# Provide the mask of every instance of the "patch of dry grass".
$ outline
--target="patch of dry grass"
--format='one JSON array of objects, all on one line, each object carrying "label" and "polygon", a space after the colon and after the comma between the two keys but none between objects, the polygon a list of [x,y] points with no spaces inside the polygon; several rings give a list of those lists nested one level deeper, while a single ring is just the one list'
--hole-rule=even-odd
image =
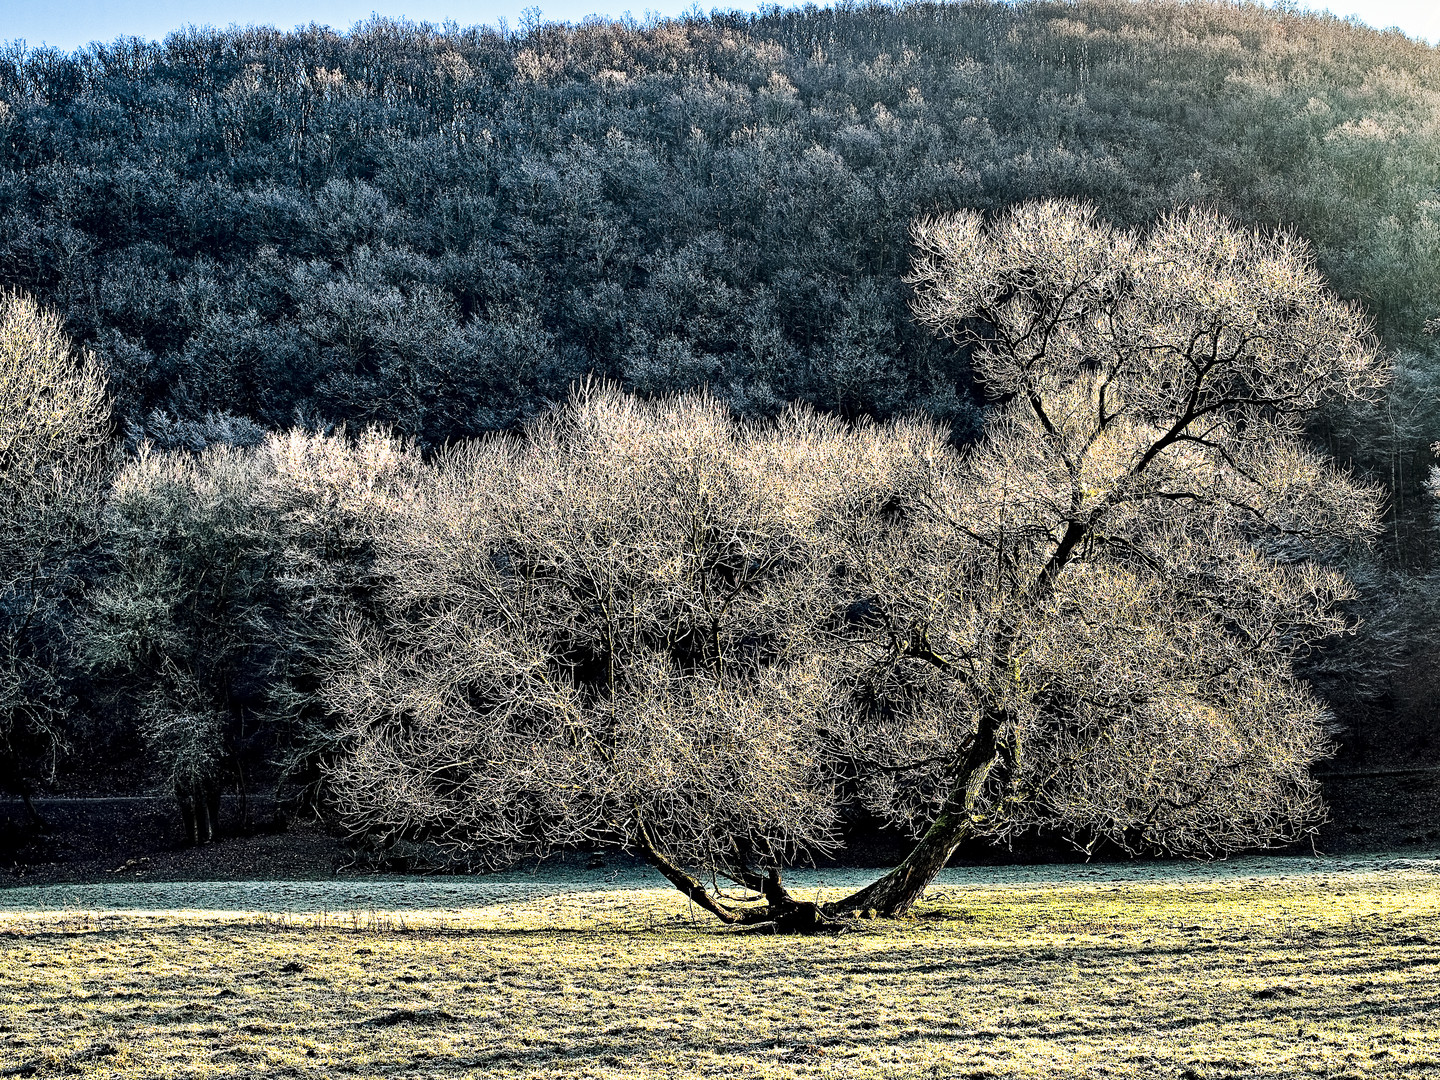
[{"label": "patch of dry grass", "polygon": [[198,916],[9,916],[0,924],[0,1073],[37,1076],[776,1077],[1343,1077],[1440,1076],[1440,875],[1404,871],[1292,880],[942,889],[911,920],[862,924],[839,938],[803,939],[732,935],[690,914],[679,896],[662,892],[580,894],[458,913],[356,914],[288,920]]}]

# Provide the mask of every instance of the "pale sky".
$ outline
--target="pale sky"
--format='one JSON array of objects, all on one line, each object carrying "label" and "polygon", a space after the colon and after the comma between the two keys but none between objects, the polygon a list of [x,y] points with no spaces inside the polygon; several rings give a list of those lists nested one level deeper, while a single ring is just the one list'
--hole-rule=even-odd
[{"label": "pale sky", "polygon": [[[0,42],[23,40],[33,46],[48,44],[68,51],[94,40],[109,41],[124,34],[159,39],[170,31],[188,24],[221,26],[255,24],[287,28],[312,22],[344,29],[374,13],[437,23],[450,19],[462,25],[495,24],[503,17],[512,27],[520,24],[524,8],[538,7],[547,21],[578,21],[591,14],[618,16],[628,11],[641,18],[651,10],[663,15],[677,15],[692,7],[692,0],[208,0],[202,3],[191,0],[0,0]],[[1440,0],[1300,0],[1298,7],[1330,11],[1341,17],[1353,15],[1378,28],[1396,26],[1409,35],[1440,44]],[[752,10],[758,0],[712,0],[700,6]]]}]

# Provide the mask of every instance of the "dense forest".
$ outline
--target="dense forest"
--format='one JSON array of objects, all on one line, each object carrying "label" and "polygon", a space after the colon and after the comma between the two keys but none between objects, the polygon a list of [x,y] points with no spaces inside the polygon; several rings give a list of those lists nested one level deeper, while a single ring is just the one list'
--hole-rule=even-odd
[{"label": "dense forest", "polygon": [[[1307,241],[1330,288],[1363,306],[1395,368],[1382,398],[1326,409],[1310,419],[1310,438],[1387,492],[1384,538],[1351,560],[1361,634],[1299,662],[1332,707],[1343,753],[1376,765],[1429,764],[1437,656],[1433,500],[1425,489],[1440,423],[1440,50],[1335,19],[1239,4],[1082,0],[1057,2],[807,6],[644,22],[527,25],[516,32],[372,21],[350,30],[184,30],[158,43],[129,38],[71,53],[11,46],[0,53],[0,283],[56,313],[68,338],[93,354],[119,442],[102,518],[64,534],[63,566],[46,585],[56,621],[25,662],[74,729],[35,743],[22,774],[65,777],[63,747],[110,746],[112,761],[277,761],[300,743],[246,717],[284,715],[288,731],[312,722],[304,625],[325,594],[364,604],[356,532],[341,519],[313,526],[274,486],[285,465],[266,432],[293,431],[291,449],[313,474],[327,434],[379,424],[418,462],[444,455],[447,444],[531,422],[589,377],[646,396],[704,387],[740,417],[773,417],[796,401],[852,419],[928,415],[960,446],[978,438],[993,400],[972,377],[969,348],[914,321],[909,230],[916,218],[969,209],[991,214],[1042,196],[1089,201],[1108,222],[1141,230],[1176,208],[1202,207],[1246,226],[1289,228]],[[235,734],[188,745],[190,705],[211,667],[226,688],[205,707],[230,711]],[[165,607],[167,648],[137,646],[143,597],[173,597],[188,589],[205,602]],[[34,590],[7,601],[7,620],[31,633]],[[310,705],[283,708],[263,686],[284,685]],[[206,565],[233,567],[217,585]]]},{"label": "dense forest", "polygon": [[1292,225],[1318,249],[1321,270],[1342,295],[1363,299],[1390,345],[1417,348],[1440,289],[1435,49],[1336,21],[1229,5],[1093,2],[815,7],[634,25],[539,26],[514,34],[374,22],[350,32],[191,31],[154,43],[126,40],[72,54],[11,48],[0,63],[0,276],[62,312],[70,333],[102,354],[121,415],[142,424],[154,409],[183,421],[223,412],[272,428],[306,422],[379,421],[432,443],[512,425],[592,371],[649,392],[709,384],[744,412],[771,411],[796,398],[849,414],[919,408],[965,425],[975,413],[963,359],[915,330],[905,307],[906,225],[917,213],[1003,207],[1038,195],[1091,198],[1110,220],[1137,226],[1178,204],[1206,204],[1239,221]]}]

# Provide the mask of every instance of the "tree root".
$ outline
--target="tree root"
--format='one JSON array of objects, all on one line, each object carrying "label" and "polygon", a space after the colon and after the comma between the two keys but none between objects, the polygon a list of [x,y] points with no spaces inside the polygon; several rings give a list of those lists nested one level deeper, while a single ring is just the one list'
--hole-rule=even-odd
[{"label": "tree root", "polygon": [[795,900],[787,896],[783,901],[743,911],[737,921],[731,925],[732,932],[741,933],[767,932],[774,934],[813,935],[843,933],[847,928],[847,923],[826,913],[821,905],[812,902]]},{"label": "tree root", "polygon": [[744,869],[736,870],[747,886],[758,887],[766,902],[755,906],[742,906],[726,902],[706,888],[702,882],[673,862],[654,841],[645,823],[637,813],[635,817],[636,845],[649,863],[694,904],[713,915],[733,932],[807,935],[841,932],[847,927],[820,904],[794,899],[782,885],[779,868],[773,868],[763,875]]}]

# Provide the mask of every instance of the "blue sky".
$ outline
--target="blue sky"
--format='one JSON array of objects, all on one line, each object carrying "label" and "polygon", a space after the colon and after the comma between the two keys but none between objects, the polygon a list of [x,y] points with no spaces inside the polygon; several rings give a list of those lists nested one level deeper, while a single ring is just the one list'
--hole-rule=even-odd
[{"label": "blue sky", "polygon": [[[185,25],[267,24],[284,28],[314,22],[344,29],[374,13],[420,21],[496,24],[501,17],[518,25],[524,8],[539,6],[546,20],[577,21],[592,13],[615,17],[629,11],[639,18],[652,10],[664,15],[676,15],[692,7],[692,0],[208,0],[204,4],[189,0],[0,0],[0,41],[24,40],[32,45],[47,44],[68,50],[95,40],[108,41],[125,34],[162,39],[167,32]],[[1435,0],[1300,0],[1298,7],[1330,11],[1339,16],[1355,15],[1375,27],[1397,26],[1410,35],[1440,44],[1440,3]],[[756,0],[710,1],[701,6],[754,9]]]}]

